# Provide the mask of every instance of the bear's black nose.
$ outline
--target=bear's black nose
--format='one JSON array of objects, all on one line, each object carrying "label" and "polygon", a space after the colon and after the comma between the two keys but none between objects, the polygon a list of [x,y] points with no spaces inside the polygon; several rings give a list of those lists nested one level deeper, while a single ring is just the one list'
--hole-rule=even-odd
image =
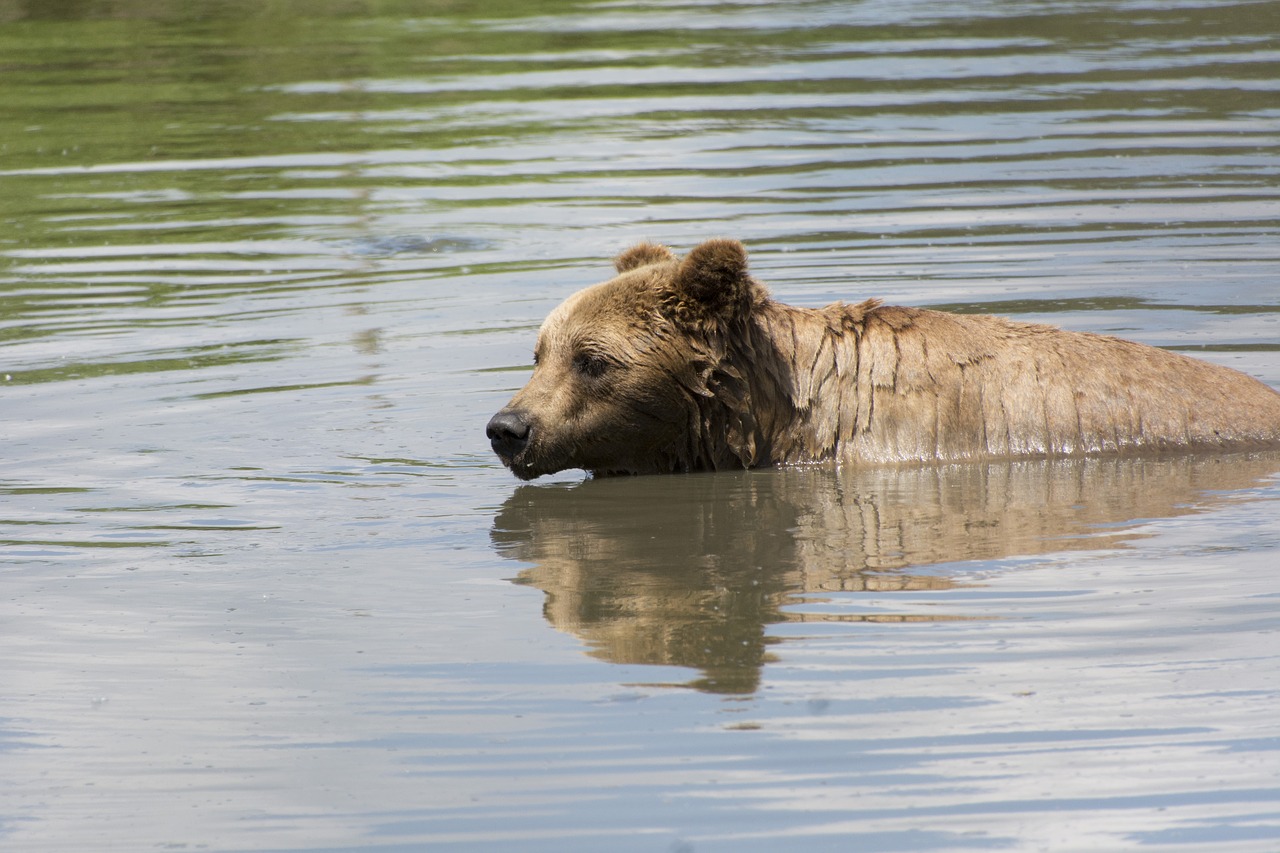
[{"label": "bear's black nose", "polygon": [[517,411],[503,410],[492,417],[487,426],[486,432],[495,453],[505,460],[510,460],[524,449],[527,445],[531,429],[530,424],[523,414]]}]

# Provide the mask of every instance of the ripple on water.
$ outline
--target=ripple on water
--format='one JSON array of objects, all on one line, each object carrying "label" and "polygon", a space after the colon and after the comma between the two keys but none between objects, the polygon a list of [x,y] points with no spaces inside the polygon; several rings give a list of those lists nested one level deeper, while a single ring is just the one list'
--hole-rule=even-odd
[{"label": "ripple on water", "polygon": [[1279,846],[1275,631],[1276,461],[1257,455],[857,471],[799,470],[590,482],[574,472],[522,487],[489,453],[482,425],[523,381],[541,318],[571,291],[610,275],[609,257],[641,238],[687,247],[713,235],[747,240],[754,270],[784,300],[805,305],[869,298],[1038,320],[1184,350],[1279,383],[1275,245],[1280,138],[1273,3],[859,3],[549,2],[451,7],[411,0],[370,10],[288,1],[187,13],[168,3],[0,4],[5,80],[0,206],[0,615],[7,628],[0,700],[0,846],[33,851],[188,846],[317,850],[366,846],[644,850],[1172,848],[1263,853]]}]

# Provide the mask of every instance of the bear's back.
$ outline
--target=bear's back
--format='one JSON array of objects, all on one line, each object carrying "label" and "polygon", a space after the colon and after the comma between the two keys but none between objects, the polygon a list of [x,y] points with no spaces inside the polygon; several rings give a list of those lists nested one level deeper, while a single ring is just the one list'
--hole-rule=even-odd
[{"label": "bear's back", "polygon": [[889,306],[872,309],[863,319],[857,357],[856,412],[842,457],[872,461],[894,461],[1021,456],[1057,456],[1150,449],[1182,449],[1280,445],[1280,395],[1259,381],[1231,369],[1122,339],[987,316],[957,315],[934,311]]}]

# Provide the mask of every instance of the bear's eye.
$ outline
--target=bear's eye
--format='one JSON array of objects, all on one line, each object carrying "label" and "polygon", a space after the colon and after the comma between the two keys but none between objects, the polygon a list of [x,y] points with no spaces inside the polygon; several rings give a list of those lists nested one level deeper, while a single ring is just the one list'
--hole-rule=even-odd
[{"label": "bear's eye", "polygon": [[597,353],[584,352],[575,356],[573,360],[573,366],[576,371],[591,378],[600,378],[611,366],[607,359]]}]

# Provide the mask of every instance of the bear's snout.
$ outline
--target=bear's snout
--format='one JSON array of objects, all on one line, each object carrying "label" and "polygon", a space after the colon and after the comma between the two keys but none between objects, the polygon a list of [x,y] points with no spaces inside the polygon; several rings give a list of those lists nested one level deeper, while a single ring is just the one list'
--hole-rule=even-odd
[{"label": "bear's snout", "polygon": [[525,415],[518,411],[504,409],[493,416],[487,425],[486,432],[494,452],[506,462],[510,462],[527,447],[531,430],[531,424]]}]

